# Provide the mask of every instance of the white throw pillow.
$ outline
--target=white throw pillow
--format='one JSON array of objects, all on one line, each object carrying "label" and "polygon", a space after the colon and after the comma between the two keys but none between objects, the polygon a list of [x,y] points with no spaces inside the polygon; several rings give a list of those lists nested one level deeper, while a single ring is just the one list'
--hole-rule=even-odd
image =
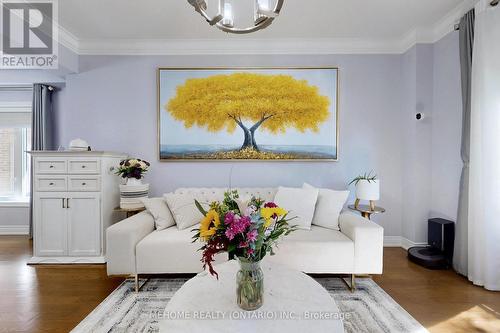
[{"label": "white throw pillow", "polygon": [[156,230],[162,230],[175,225],[175,221],[164,199],[162,198],[144,198],[140,201],[142,201],[144,205],[147,210],[153,217],[155,222],[155,226]]},{"label": "white throw pillow", "polygon": [[[191,194],[184,194],[168,193],[163,195],[165,199],[176,223],[178,229],[181,230],[186,229],[195,225],[199,224],[203,217],[202,213],[198,210],[195,204],[195,197]],[[201,202],[200,203],[203,207],[208,210],[209,208],[209,204]]]},{"label": "white throw pillow", "polygon": [[[340,230],[339,225],[339,216],[348,197],[350,192],[348,191],[339,191],[320,188],[313,218],[312,224],[315,225],[334,230]],[[316,188],[311,185],[304,183],[302,188]]]},{"label": "white throw pillow", "polygon": [[295,225],[300,229],[310,230],[314,214],[315,207],[318,195],[318,189],[313,188],[309,189],[303,188],[295,188],[279,187],[274,200],[277,205],[289,211],[288,217],[298,217],[289,222],[291,225]]}]

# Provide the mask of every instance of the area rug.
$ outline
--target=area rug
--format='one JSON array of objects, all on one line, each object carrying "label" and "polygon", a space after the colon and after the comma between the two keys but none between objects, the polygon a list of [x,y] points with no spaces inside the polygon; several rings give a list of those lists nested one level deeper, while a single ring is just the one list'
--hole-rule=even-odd
[{"label": "area rug", "polygon": [[[158,323],[162,318],[163,311],[169,301],[174,294],[188,279],[184,278],[155,278],[145,281],[141,281],[142,287],[139,293],[134,292],[134,282],[130,279],[126,280],[74,329],[71,333],[155,333],[159,332]],[[357,290],[353,294],[348,290],[340,278],[315,278],[326,289],[335,300],[341,312],[346,314],[344,321],[345,332],[351,333],[402,332],[417,333],[428,331],[400,306],[372,280],[367,278],[357,280]]]}]

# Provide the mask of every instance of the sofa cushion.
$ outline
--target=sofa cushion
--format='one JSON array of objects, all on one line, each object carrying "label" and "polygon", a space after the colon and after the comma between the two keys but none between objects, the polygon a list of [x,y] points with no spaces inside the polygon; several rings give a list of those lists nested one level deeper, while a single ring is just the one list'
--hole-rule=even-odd
[{"label": "sofa cushion", "polygon": [[155,222],[155,226],[156,230],[162,230],[169,227],[175,225],[175,221],[170,211],[164,198],[144,198],[140,201],[142,201],[144,205],[147,210],[153,217]]},{"label": "sofa cushion", "polygon": [[[222,201],[224,198],[224,193],[229,189],[225,188],[180,188],[175,191],[176,192],[164,194],[164,197],[171,211],[179,230],[189,228],[200,223],[202,216],[201,214],[195,205],[195,199],[198,200],[205,209],[209,209],[209,204],[214,201]],[[273,201],[277,189],[269,188],[236,188],[241,196],[253,196],[258,197],[266,201]]]},{"label": "sofa cushion", "polygon": [[[348,197],[350,192],[348,191],[339,191],[321,188],[319,190],[318,197],[315,208],[314,216],[311,224],[334,230],[340,230],[339,225],[339,216]],[[314,188],[313,186],[306,183],[304,183],[302,188]]]},{"label": "sofa cushion", "polygon": [[275,197],[275,203],[279,206],[289,211],[288,218],[295,217],[290,223],[291,225],[295,225],[300,229],[310,230],[318,194],[318,189],[312,188],[297,188],[279,187]]},{"label": "sofa cushion", "polygon": [[203,216],[194,203],[196,198],[205,209],[209,209],[209,202],[199,199],[194,196],[190,194],[186,194],[166,193],[164,197],[173,216],[175,220],[178,229],[181,230],[189,228],[195,225],[199,224]]},{"label": "sofa cushion", "polygon": [[354,242],[340,231],[333,230],[313,225],[310,230],[298,230],[285,237],[279,245],[274,256],[267,256],[265,260],[286,265],[286,266],[309,273],[341,273],[352,272],[354,269]]},{"label": "sofa cushion", "polygon": [[[197,273],[203,271],[201,260],[201,252],[197,250],[204,244],[200,242],[192,243],[191,237],[195,234],[188,229],[180,230],[175,227],[171,227],[160,231],[155,231],[148,235],[139,242],[136,247],[137,265],[137,271],[139,274],[152,273]],[[216,263],[227,261],[227,253],[222,253],[216,257]]]}]

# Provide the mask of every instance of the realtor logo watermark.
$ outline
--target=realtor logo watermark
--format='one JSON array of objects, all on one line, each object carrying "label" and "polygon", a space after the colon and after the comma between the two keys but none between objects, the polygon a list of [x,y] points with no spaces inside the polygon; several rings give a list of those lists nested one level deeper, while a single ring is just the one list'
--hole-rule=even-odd
[{"label": "realtor logo watermark", "polygon": [[0,45],[0,69],[54,69],[58,68],[58,32],[57,23],[58,5],[57,0],[33,0],[29,1],[17,0],[0,0],[0,15],[1,19],[0,32],[1,36]]}]

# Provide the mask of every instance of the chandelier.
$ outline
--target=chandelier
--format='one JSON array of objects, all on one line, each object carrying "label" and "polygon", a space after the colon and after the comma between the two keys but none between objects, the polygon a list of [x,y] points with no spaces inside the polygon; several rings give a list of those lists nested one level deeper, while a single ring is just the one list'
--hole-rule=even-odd
[{"label": "chandelier", "polygon": [[251,33],[268,27],[279,14],[285,0],[276,0],[275,8],[271,8],[271,0],[255,0],[254,11],[254,25],[249,27],[241,28],[234,26],[234,17],[232,3],[228,0],[219,0],[218,14],[212,17],[207,12],[207,4],[205,0],[187,0],[193,6],[195,10],[203,16],[211,26],[215,26],[221,30],[229,33],[242,34]]}]

